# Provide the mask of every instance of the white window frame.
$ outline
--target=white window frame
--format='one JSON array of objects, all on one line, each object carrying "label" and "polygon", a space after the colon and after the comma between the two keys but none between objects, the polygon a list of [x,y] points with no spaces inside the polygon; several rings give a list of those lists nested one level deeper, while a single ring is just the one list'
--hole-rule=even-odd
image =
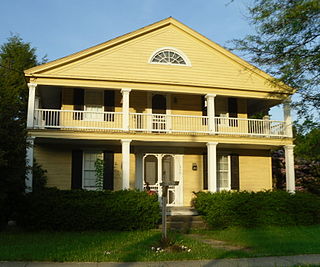
[{"label": "white window frame", "polygon": [[[162,47],[153,52],[148,61],[148,63],[153,64],[167,65],[180,66],[185,66],[190,67],[192,66],[190,61],[186,55],[180,50],[176,48],[172,47]],[[153,57],[158,53],[162,51],[163,50],[169,50],[173,52],[178,54],[184,60],[186,64],[180,64],[170,63],[156,62],[152,62]]]},{"label": "white window frame", "polygon": [[101,155],[101,159],[103,159],[103,155],[104,156],[102,151],[92,150],[85,150],[87,151],[83,151],[82,169],[82,189],[87,190],[95,190],[99,189],[95,186],[95,187],[86,188],[85,185],[85,155],[88,154],[99,154]]},{"label": "white window frame", "polygon": [[[231,156],[227,154],[217,154],[217,191],[225,191],[223,190],[230,191],[231,189]],[[228,166],[228,187],[218,187],[218,181],[219,175],[218,164],[219,164],[218,160],[220,156],[227,156]]]}]

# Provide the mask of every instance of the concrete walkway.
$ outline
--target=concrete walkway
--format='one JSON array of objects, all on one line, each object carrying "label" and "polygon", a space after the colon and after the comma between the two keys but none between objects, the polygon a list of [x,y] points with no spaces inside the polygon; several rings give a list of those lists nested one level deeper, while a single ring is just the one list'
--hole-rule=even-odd
[{"label": "concrete walkway", "polygon": [[264,267],[270,266],[275,267],[304,265],[315,264],[320,264],[320,254],[312,254],[308,255],[283,256],[275,257],[270,257],[248,258],[230,259],[226,259],[190,261],[175,261],[153,262],[130,262],[126,263],[104,262],[99,263],[69,262],[64,263],[50,262],[0,262],[0,267],[62,267],[134,267],[169,267],[173,266],[178,267],[195,267],[199,266],[204,267],[216,266],[227,267]]}]

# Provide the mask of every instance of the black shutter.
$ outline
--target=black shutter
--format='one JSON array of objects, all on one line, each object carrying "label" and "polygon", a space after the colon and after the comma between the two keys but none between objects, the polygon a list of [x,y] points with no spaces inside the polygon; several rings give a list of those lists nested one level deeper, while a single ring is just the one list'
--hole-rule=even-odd
[{"label": "black shutter", "polygon": [[239,155],[233,154],[229,156],[231,157],[231,189],[234,190],[238,190],[240,189],[239,180]]},{"label": "black shutter", "polygon": [[208,167],[207,154],[203,154],[203,189],[206,190],[208,189]]},{"label": "black shutter", "polygon": [[71,189],[81,189],[82,187],[82,177],[83,159],[83,152],[80,150],[73,150],[72,153],[72,170],[71,174],[72,178],[71,183]]},{"label": "black shutter", "polygon": [[112,151],[104,151],[104,164],[103,183],[103,189],[112,190],[114,189],[114,152]]},{"label": "black shutter", "polygon": [[[114,112],[115,110],[115,91],[113,90],[105,90],[104,93],[104,111],[107,112]],[[104,121],[114,121],[114,114],[105,114],[104,117]]]},{"label": "black shutter", "polygon": [[[74,88],[73,93],[73,98],[74,110],[83,111],[84,109],[84,89],[78,88]],[[74,113],[74,119],[77,120],[83,120],[83,113]]]}]

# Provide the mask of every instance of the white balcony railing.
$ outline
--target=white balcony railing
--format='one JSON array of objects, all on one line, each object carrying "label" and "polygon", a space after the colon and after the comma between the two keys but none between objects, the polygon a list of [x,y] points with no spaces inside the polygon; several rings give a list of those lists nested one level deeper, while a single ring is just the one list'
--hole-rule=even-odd
[{"label": "white balcony railing", "polygon": [[[129,132],[157,133],[165,133],[186,134],[190,135],[199,134],[241,135],[248,136],[282,137],[286,137],[286,127],[285,122],[281,121],[254,119],[218,117],[214,117],[214,127],[209,130],[209,116],[172,115],[164,114],[129,113]],[[128,128],[123,127],[123,112],[106,112],[78,111],[39,109],[35,109],[35,115],[34,128],[38,128],[42,129],[47,128],[84,130],[107,131],[123,131]]]}]

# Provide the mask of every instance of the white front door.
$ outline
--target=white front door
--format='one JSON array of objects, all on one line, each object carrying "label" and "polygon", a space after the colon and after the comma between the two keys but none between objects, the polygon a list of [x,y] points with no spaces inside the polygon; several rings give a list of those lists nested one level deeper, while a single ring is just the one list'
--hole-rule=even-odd
[{"label": "white front door", "polygon": [[183,157],[182,155],[164,154],[145,154],[143,158],[143,169],[144,189],[153,191],[158,194],[160,200],[162,193],[162,189],[160,185],[162,181],[179,181],[179,186],[170,186],[168,192],[168,198],[167,200],[168,206],[183,206],[183,179],[182,174],[183,166],[182,168]]}]

